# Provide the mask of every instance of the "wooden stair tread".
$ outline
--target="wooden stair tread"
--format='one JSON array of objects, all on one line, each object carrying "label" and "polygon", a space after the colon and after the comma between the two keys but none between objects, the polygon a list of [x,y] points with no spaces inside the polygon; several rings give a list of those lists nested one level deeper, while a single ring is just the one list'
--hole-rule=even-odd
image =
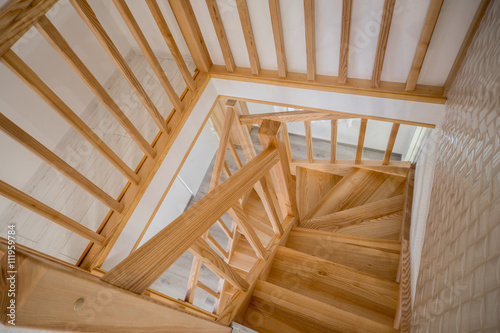
[{"label": "wooden stair tread", "polygon": [[243,235],[239,237],[232,256],[229,262],[230,266],[242,271],[249,272],[257,260],[255,252],[246,239]]},{"label": "wooden stair tread", "polygon": [[329,192],[342,178],[342,176],[340,176],[311,169],[301,167],[297,167],[296,171],[297,181],[297,201],[299,216],[301,219],[309,213],[325,194]]},{"label": "wooden stair tread", "polygon": [[392,325],[396,310],[399,288],[397,283],[379,278],[363,272],[291,249],[283,247],[279,247],[267,280],[269,282],[323,302],[344,310],[370,319],[385,325]]},{"label": "wooden stair tread", "polygon": [[374,238],[376,238],[399,241],[400,237],[400,232],[403,215],[402,211],[392,214],[372,219],[362,221],[353,225],[339,226],[333,231],[336,233],[360,236]]},{"label": "wooden stair tread", "polygon": [[340,227],[355,225],[365,221],[374,219],[395,213],[402,212],[404,204],[404,195],[399,195],[394,197],[384,199],[376,201],[356,207],[333,213],[309,219],[301,222],[301,227],[313,229],[330,231],[335,232]]},{"label": "wooden stair tread", "polygon": [[[245,315],[245,322],[249,324],[254,328],[262,332],[266,332],[266,328],[270,332],[295,332],[298,330],[301,332],[380,332],[396,332],[391,325],[385,325],[346,311],[325,303],[271,283],[259,280],[256,285],[250,305],[251,311]],[[257,311],[261,312],[260,314],[254,313]],[[267,316],[262,316],[263,312]],[[268,321],[272,323],[269,325]]]}]

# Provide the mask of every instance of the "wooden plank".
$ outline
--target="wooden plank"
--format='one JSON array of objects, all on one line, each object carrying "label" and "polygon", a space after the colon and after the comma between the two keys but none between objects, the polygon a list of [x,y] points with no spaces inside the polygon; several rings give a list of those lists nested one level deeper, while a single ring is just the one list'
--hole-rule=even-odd
[{"label": "wooden plank", "polygon": [[186,64],[171,32],[160,9],[156,0],[147,0],[146,2],[154,19],[179,69],[188,88],[194,91],[196,88],[192,75],[186,65]]},{"label": "wooden plank", "polygon": [[245,291],[248,289],[249,285],[242,277],[235,272],[233,268],[232,268],[210,248],[206,242],[200,239],[198,239],[190,246],[189,250],[192,254],[197,256],[202,262],[206,266],[217,275],[222,278],[229,282],[234,286],[240,290]]},{"label": "wooden plank", "polygon": [[230,109],[235,113],[234,126],[235,131],[239,142],[245,156],[247,164],[253,157],[257,155],[251,139],[248,129],[245,127],[243,127],[239,119],[242,115],[241,107],[237,101],[231,99],[226,102],[226,108],[228,113]]},{"label": "wooden plank", "polygon": [[267,280],[269,282],[318,300],[347,311],[354,313],[387,325],[392,325],[397,305],[398,289],[398,284],[392,281],[382,279],[366,273],[316,257],[308,254],[285,247],[279,247],[274,258],[272,268]]},{"label": "wooden plank", "polygon": [[409,245],[409,241],[405,239],[402,241],[401,268],[401,273],[398,308],[397,309],[396,316],[394,322],[394,328],[399,329],[403,333],[409,333],[411,330],[411,310],[412,306],[411,295],[411,261]]},{"label": "wooden plank", "polygon": [[281,14],[279,0],[269,0],[269,6],[271,18],[272,27],[277,58],[278,72],[279,77],[284,78],[287,76],[287,68],[286,55],[284,45],[283,31],[282,27]]},{"label": "wooden plank", "polygon": [[261,125],[258,133],[260,142],[263,149],[270,147],[276,147],[279,152],[280,163],[271,170],[271,176],[278,199],[282,208],[283,216],[298,216],[298,211],[296,201],[296,194],[295,185],[292,179],[288,159],[287,149],[285,145],[282,133],[280,130],[280,123],[268,120],[264,120]]},{"label": "wooden plank", "polygon": [[[444,104],[447,98],[443,96],[444,87],[440,86],[422,85],[417,85],[416,89],[412,91],[405,91],[405,83],[385,81],[381,81],[379,87],[375,88],[371,86],[371,79],[363,79],[351,78],[344,84],[338,83],[338,77],[326,75],[316,75],[314,81],[308,81],[306,73],[288,72],[286,78],[280,78],[276,70],[261,69],[259,76],[253,75],[250,68],[237,67],[233,72],[228,72],[224,66],[220,65],[213,65],[210,70],[210,74],[212,78],[218,78],[222,79],[265,84],[278,86],[321,91],[344,93],[356,95],[386,98],[429,103]],[[253,100],[246,98],[240,98],[233,96],[225,96],[221,95],[222,98],[237,99],[253,102]],[[275,102],[265,101],[260,102],[266,104],[277,105]],[[434,127],[434,124],[426,124],[429,126]],[[295,105],[296,109],[304,106],[299,106]],[[281,105],[293,105],[281,103]]]},{"label": "wooden plank", "polygon": [[312,138],[311,131],[311,123],[310,121],[306,121],[304,122],[305,132],[306,146],[307,152],[308,162],[311,163],[314,161],[313,150]]},{"label": "wooden plank", "polygon": [[142,293],[173,263],[187,250],[192,243],[196,240],[221,216],[246,192],[278,161],[278,152],[271,148],[265,150],[227,180],[218,186],[157,234],[115,267],[104,276],[102,280],[137,293]]},{"label": "wooden plank", "polygon": [[198,287],[203,290],[217,299],[220,297],[220,294],[216,292],[206,285],[200,281],[198,281],[197,284]]},{"label": "wooden plank", "polygon": [[235,64],[234,60],[225,31],[219,11],[219,9],[216,0],[206,0],[207,7],[210,14],[215,31],[220,45],[224,60],[227,71],[232,72],[235,68]]},{"label": "wooden plank", "polygon": [[286,149],[286,151],[287,159],[289,163],[292,162],[293,157],[292,155],[290,142],[286,123],[282,123],[281,128],[282,128],[283,138],[283,143]]},{"label": "wooden plank", "polygon": [[304,0],[304,9],[305,31],[306,47],[307,69],[307,80],[314,81],[316,74],[316,60],[315,37],[315,11],[314,0]]},{"label": "wooden plank", "polygon": [[230,208],[234,212],[235,220],[241,232],[245,237],[255,252],[257,258],[266,260],[268,258],[268,254],[261,241],[249,221],[248,217],[239,203],[237,203]]},{"label": "wooden plank", "polygon": [[79,76],[83,80],[87,86],[102,103],[138,145],[144,153],[150,157],[154,158],[156,152],[132,123],[126,116],[109,94],[71,48],[65,39],[47,17],[43,16],[34,24],[39,32],[47,41],[65,60]]},{"label": "wooden plank", "polygon": [[53,5],[57,3],[57,0],[10,0],[2,5],[0,9],[0,57],[14,45],[32,26],[36,21],[52,8]]},{"label": "wooden plank", "polygon": [[350,33],[352,10],[352,0],[343,0],[342,7],[341,32],[341,36],[339,58],[338,83],[345,84],[347,80],[348,68],[349,47],[350,39]]},{"label": "wooden plank", "polygon": [[219,139],[219,144],[214,164],[210,185],[210,191],[214,188],[219,184],[222,171],[225,162],[225,158],[231,132],[231,128],[234,120],[234,112],[231,110],[226,110],[225,117],[221,135]]},{"label": "wooden plank", "polygon": [[272,195],[270,189],[272,182],[271,177],[267,176],[261,179],[260,183],[255,186],[260,188],[258,192],[262,194],[261,200],[267,215],[272,225],[274,234],[281,235],[283,234],[283,229],[281,225],[281,222],[276,211],[279,210],[279,205],[275,206],[273,202]]},{"label": "wooden plank", "polygon": [[[135,93],[151,116],[160,130],[167,131],[165,120],[159,112],[156,107],[123,57],[99,21],[96,15],[86,0],[69,0],[81,18],[87,25],[101,45]],[[164,87],[173,104],[177,109],[182,110],[181,105],[177,103],[177,100],[173,101],[175,96],[178,100],[177,94],[172,95],[173,90],[167,89]],[[145,47],[145,38],[138,42],[141,49]],[[150,52],[145,52],[144,54],[148,60],[148,62],[152,60]],[[153,69],[156,73],[158,70],[155,65]],[[160,82],[164,85],[165,83],[160,78]],[[132,31],[133,35],[136,32]]]},{"label": "wooden plank", "polygon": [[403,208],[404,198],[403,194],[395,197],[380,200],[367,204],[334,213],[328,214],[305,220],[301,223],[301,227],[334,232],[339,228],[352,225],[356,225],[368,220],[377,218],[402,211]]},{"label": "wooden plank", "polygon": [[312,209],[314,208],[318,201],[336,185],[340,181],[342,177],[337,175],[322,172],[311,169],[303,168],[299,167],[297,170],[297,200],[299,215],[301,219]]},{"label": "wooden plank", "polygon": [[434,29],[438,19],[441,9],[444,0],[431,0],[427,14],[426,19],[419,42],[417,48],[406,84],[406,90],[411,91],[415,90],[420,72],[425,58],[426,53],[432,37]]},{"label": "wooden plank", "polygon": [[302,122],[320,120],[327,120],[348,119],[350,116],[345,116],[340,113],[335,113],[321,112],[305,110],[300,110],[298,111],[292,111],[278,112],[266,113],[247,115],[240,116],[239,120],[243,125],[252,124],[259,124],[265,119],[284,123],[293,122]]},{"label": "wooden plank", "polygon": [[[225,332],[229,333],[231,328],[223,326],[204,316],[195,314],[180,308],[149,297],[137,295],[103,282],[97,277],[76,268],[39,254],[30,253],[21,246],[16,244],[17,283],[16,290],[16,326],[54,331],[123,332],[177,332],[181,331],[206,333]],[[4,322],[6,315],[5,307],[2,307],[1,316]],[[1,248],[7,249],[6,240],[2,239]],[[2,270],[8,271],[5,260],[2,264]],[[6,294],[2,293],[2,300],[6,300]]]},{"label": "wooden plank", "polygon": [[331,151],[330,162],[333,163],[331,164],[336,163],[337,157],[337,152],[336,154],[337,148],[337,120],[331,120]]},{"label": "wooden plank", "polygon": [[[261,307],[274,309],[273,313],[285,312],[287,314],[284,320],[286,322],[290,320],[309,326],[307,330],[309,333],[310,327],[322,332],[332,331],[339,332],[352,332],[362,327],[362,332],[396,332],[392,328],[361,316],[342,310],[325,303],[292,291],[288,289],[263,281],[259,280],[256,285],[253,297],[266,303],[269,307]],[[285,330],[276,330],[284,333]],[[261,326],[268,327],[265,324]]]},{"label": "wooden plank", "polygon": [[359,164],[361,162],[362,158],[363,151],[367,125],[367,119],[361,119],[357,148],[355,162],[355,164]]},{"label": "wooden plank", "polygon": [[[245,115],[245,116],[250,114],[248,107],[247,102],[239,100],[238,103],[240,107],[241,111],[241,115]],[[247,127],[249,132],[251,132],[253,128],[253,125],[249,124]]]},{"label": "wooden plank", "polygon": [[252,74],[257,75],[260,73],[260,64],[258,56],[254,37],[248,9],[247,0],[236,0],[236,3],[241,24],[244,38],[247,49],[248,54],[251,67]]},{"label": "wooden plank", "polygon": [[380,86],[380,82],[387,44],[390,31],[391,23],[395,5],[396,0],[385,0],[384,5],[379,34],[379,37],[376,52],[375,59],[372,76],[372,87],[377,88]]},{"label": "wooden plank", "polygon": [[348,225],[343,225],[337,226],[335,233],[365,237],[382,239],[399,241],[399,236],[402,220],[402,211],[400,211],[395,213],[372,219],[365,220],[356,224]]},{"label": "wooden plank", "polygon": [[216,248],[217,251],[226,259],[228,259],[228,254],[223,248],[215,239],[209,232],[207,236],[207,241]]},{"label": "wooden plank", "polygon": [[0,112],[0,129],[5,133],[50,165],[69,178],[74,182],[107,206],[112,209],[120,213],[122,212],[124,208],[123,204],[114,199],[63,160],[11,121]]},{"label": "wooden plank", "polygon": [[[124,0],[113,0],[114,4],[133,36],[146,59],[153,70],[163,88],[164,89],[172,104],[175,108],[182,111],[183,107],[181,100],[170,83],[162,67],[142,31],[132,14],[129,8]],[[186,75],[189,77],[190,83],[194,85],[194,83],[186,67],[184,65],[185,72],[182,77]],[[157,111],[155,106],[154,110],[151,106],[150,114],[154,114],[158,117]],[[111,57],[116,57],[116,52],[110,52]],[[181,55],[171,52],[174,57],[175,58]],[[165,122],[163,118],[158,118],[160,119],[165,128]],[[123,71],[125,75],[130,76],[127,71]],[[182,74],[183,69],[180,65],[179,68]],[[147,105],[153,105],[152,100],[151,103],[147,102]],[[120,63],[120,60],[115,60],[116,63]],[[189,87],[194,90],[194,86]]]},{"label": "wooden plank", "polygon": [[229,239],[233,238],[232,237],[232,233],[231,232],[224,222],[220,218],[216,220],[218,221],[217,222],[220,227]]},{"label": "wooden plank", "polygon": [[96,246],[90,243],[77,264],[81,267],[90,270],[97,265],[102,265],[105,259],[118,238],[147,189],[179,134],[181,129],[187,120],[202,94],[209,83],[210,79],[208,74],[198,72],[195,77],[195,81],[199,89],[195,92],[188,90],[181,97],[186,103],[187,108],[182,113],[175,109],[172,115],[167,121],[167,126],[170,131],[170,135],[160,131],[153,143],[153,147],[157,147],[158,153],[154,159],[144,158],[139,165],[137,170],[141,180],[138,185],[133,183],[126,187],[119,196],[120,200],[125,205],[125,211],[121,214],[116,214],[112,213],[107,216],[99,229],[101,234],[110,240],[103,246]]},{"label": "wooden plank", "polygon": [[401,229],[400,239],[403,240],[403,239],[410,240],[411,215],[413,199],[414,182],[415,174],[415,164],[412,164],[408,174],[406,186],[405,191],[405,197],[404,210],[403,221]]},{"label": "wooden plank", "polygon": [[0,180],[0,194],[7,198],[28,209],[48,219],[73,232],[89,240],[98,244],[103,244],[105,240],[103,236],[91,230],[59,212],[30,196],[8,184]]},{"label": "wooden plank", "polygon": [[243,165],[236,149],[234,146],[234,144],[231,139],[230,139],[228,143],[228,147],[239,170],[242,167]]},{"label": "wooden plank", "polygon": [[347,175],[353,168],[353,167],[380,172],[402,177],[406,177],[408,173],[411,163],[407,161],[390,161],[388,165],[382,165],[382,161],[362,160],[360,164],[354,164],[354,161],[350,160],[337,160],[335,164],[331,164],[330,160],[315,160],[314,163],[310,163],[305,159],[294,159],[290,165],[291,173],[295,176],[297,167],[302,167],[316,170],[343,176]]},{"label": "wooden plank", "polygon": [[388,165],[391,158],[392,152],[393,147],[394,149],[394,143],[396,142],[396,138],[398,134],[399,126],[399,124],[393,123],[392,126],[391,133],[389,137],[389,141],[387,143],[387,147],[384,154],[384,158],[382,162],[382,165]]},{"label": "wooden plank", "polygon": [[189,277],[186,289],[186,295],[184,300],[189,303],[192,304],[194,301],[196,289],[199,281],[198,279],[201,268],[201,260],[199,257],[195,256],[194,255],[192,263]]},{"label": "wooden plank", "polygon": [[137,184],[140,180],[136,173],[122,161],[75,113],[38,77],[34,71],[29,68],[13,51],[8,50],[0,60],[6,66],[23,81],[64,119],[81,135],[90,143],[129,180]]},{"label": "wooden plank", "polygon": [[491,0],[481,0],[476,12],[461,46],[446,80],[444,87],[444,96],[446,96],[451,88],[454,81],[459,70],[460,69],[465,58],[465,56],[472,42],[474,36],[477,30],[482,19],[485,14]]},{"label": "wooden plank", "polygon": [[212,62],[195,15],[194,14],[190,1],[169,0],[169,3],[176,20],[193,59],[198,69],[202,72],[208,72],[212,66]]}]

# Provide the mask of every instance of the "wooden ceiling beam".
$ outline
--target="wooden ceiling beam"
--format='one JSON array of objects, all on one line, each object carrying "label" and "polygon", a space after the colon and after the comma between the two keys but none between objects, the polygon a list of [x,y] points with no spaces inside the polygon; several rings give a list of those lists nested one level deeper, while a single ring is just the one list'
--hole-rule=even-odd
[{"label": "wooden ceiling beam", "polygon": [[261,69],[259,59],[257,52],[255,41],[251,24],[247,2],[246,0],[236,0],[237,7],[238,11],[243,32],[244,38],[247,48],[252,74],[257,75],[259,74]]},{"label": "wooden ceiling beam", "polygon": [[278,72],[279,77],[285,78],[287,75],[287,64],[285,51],[281,16],[279,0],[269,0],[269,4],[273,33],[277,58]]},{"label": "wooden ceiling beam", "polygon": [[314,82],[316,75],[316,63],[315,40],[315,19],[314,4],[314,0],[304,0],[304,8],[305,30],[306,47],[307,63],[307,79]]},{"label": "wooden ceiling beam", "polygon": [[226,68],[230,72],[234,71],[235,65],[234,59],[231,51],[225,30],[223,25],[218,6],[216,0],[206,0],[207,7],[210,14],[213,25],[216,33],[223,56]]},{"label": "wooden ceiling beam", "polygon": [[448,91],[449,91],[464,60],[468,49],[483,17],[490,2],[490,0],[482,0],[478,7],[470,26],[455,60],[446,80],[444,87],[444,95],[447,96]]},{"label": "wooden ceiling beam", "polygon": [[372,87],[377,88],[380,86],[381,75],[383,67],[388,39],[395,5],[395,0],[385,0],[384,5],[379,36],[376,53],[372,76]]},{"label": "wooden ceiling beam", "polygon": [[425,22],[414,58],[410,72],[407,80],[406,87],[406,91],[411,91],[415,90],[420,72],[433,34],[434,29],[438,19],[444,0],[432,0],[429,6]]},{"label": "wooden ceiling beam", "polygon": [[346,83],[348,71],[348,57],[349,53],[350,31],[352,11],[352,0],[343,0],[342,9],[342,18],[341,33],[340,50],[339,59],[338,82],[342,84]]}]

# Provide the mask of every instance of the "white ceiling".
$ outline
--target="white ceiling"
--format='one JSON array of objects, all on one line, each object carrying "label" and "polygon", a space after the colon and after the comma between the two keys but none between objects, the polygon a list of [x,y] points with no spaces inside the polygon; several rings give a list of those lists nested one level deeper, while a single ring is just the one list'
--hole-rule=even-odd
[{"label": "white ceiling", "polygon": [[[418,84],[443,85],[474,15],[480,0],[445,0],[439,19],[423,65]],[[395,7],[383,70],[381,79],[385,81],[406,82],[424,23],[430,0],[398,0]],[[384,0],[354,0],[353,2],[348,77],[371,79]],[[316,51],[317,74],[337,76],[338,72],[342,0],[315,0]],[[280,0],[285,48],[289,71],[306,73],[305,33],[304,26],[303,0]],[[247,0],[253,30],[260,62],[263,69],[277,70],[276,56],[269,12],[268,0]],[[250,67],[249,61],[237,10],[235,0],[217,0],[222,19],[232,52],[237,66]],[[225,64],[222,55],[205,0],[191,0],[192,5],[213,62],[219,65]]]}]

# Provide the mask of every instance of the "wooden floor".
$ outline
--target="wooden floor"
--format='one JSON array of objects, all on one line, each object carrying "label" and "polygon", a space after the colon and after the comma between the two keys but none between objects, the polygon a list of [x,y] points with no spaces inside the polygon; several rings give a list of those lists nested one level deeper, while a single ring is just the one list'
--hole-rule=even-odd
[{"label": "wooden floor", "polygon": [[[29,180],[23,191],[93,230],[97,229],[110,209],[46,164],[43,164]],[[75,264],[87,245],[87,240],[12,202],[0,215],[0,234],[6,234],[7,224],[14,223],[17,227],[17,241],[21,244],[71,263]],[[70,128],[53,151],[114,198],[118,197],[126,183],[126,179],[103,157],[72,129]],[[135,169],[144,154],[98,100],[94,98],[80,116],[117,154],[129,167]],[[115,71],[107,81],[104,86],[123,111],[148,142],[152,142],[159,130],[150,116],[119,72]],[[169,100],[143,55],[132,52],[127,55],[127,61],[164,118],[171,112],[172,106]],[[159,58],[174,88],[179,95],[185,90],[185,84],[174,60],[169,58]],[[187,62],[188,67],[194,71],[194,63]]]}]

